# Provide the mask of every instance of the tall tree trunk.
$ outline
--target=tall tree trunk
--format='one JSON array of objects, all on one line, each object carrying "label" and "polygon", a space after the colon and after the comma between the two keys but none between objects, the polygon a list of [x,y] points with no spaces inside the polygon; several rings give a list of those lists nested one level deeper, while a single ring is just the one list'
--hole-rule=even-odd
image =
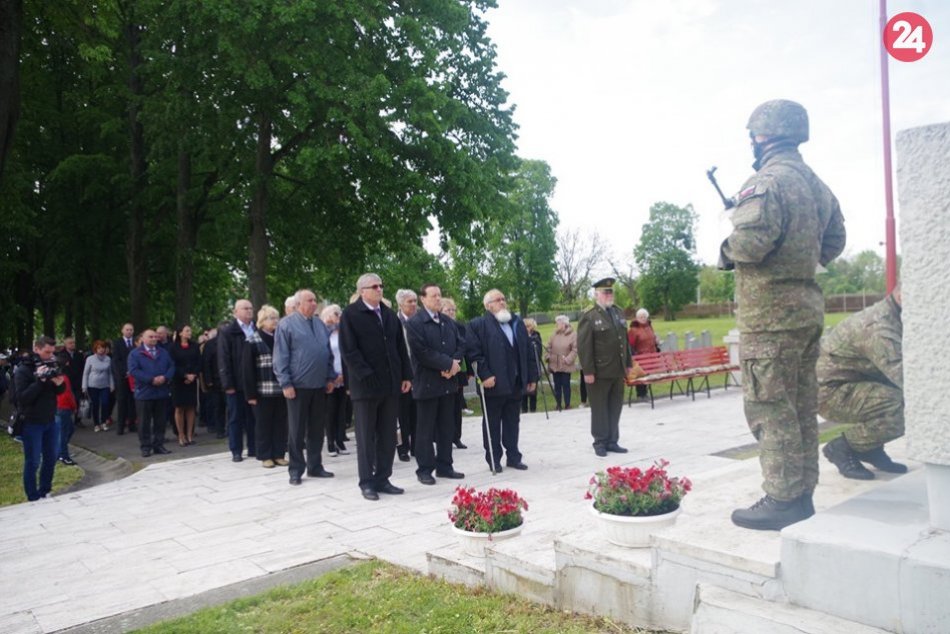
[{"label": "tall tree trunk", "polygon": [[129,69],[128,86],[129,90],[128,127],[130,150],[130,170],[131,184],[128,234],[126,238],[126,255],[129,283],[131,310],[131,321],[138,333],[147,326],[148,317],[147,296],[147,271],[144,235],[145,223],[144,193],[146,186],[146,156],[143,125],[138,118],[144,91],[140,73],[143,62],[140,50],[140,27],[134,18],[133,2],[129,4],[128,22],[125,26],[125,34],[129,51]]},{"label": "tall tree trunk", "polygon": [[15,314],[16,344],[19,349],[31,350],[34,337],[36,292],[32,272],[20,271],[15,274]]},{"label": "tall tree trunk", "polygon": [[81,297],[77,297],[74,301],[75,331],[76,342],[78,347],[83,350],[87,347],[86,324],[86,301]]},{"label": "tall tree trunk", "polygon": [[194,251],[197,240],[197,224],[194,210],[189,202],[189,192],[191,185],[191,157],[189,152],[180,149],[178,155],[178,170],[176,203],[178,224],[176,258],[175,328],[191,322],[194,299],[193,279],[194,275]]},{"label": "tall tree trunk", "polygon": [[65,302],[64,309],[64,337],[74,336],[73,324],[74,316],[73,306],[77,299],[74,298]]},{"label": "tall tree trunk", "polygon": [[19,64],[23,13],[23,0],[0,0],[0,178],[2,178],[5,162],[11,150],[13,137],[20,112]]},{"label": "tall tree trunk", "polygon": [[266,231],[266,217],[270,182],[272,177],[274,162],[271,152],[272,132],[272,120],[268,114],[261,112],[258,117],[258,132],[254,189],[249,212],[251,227],[249,242],[249,281],[251,301],[256,309],[266,303],[267,295],[266,281],[268,242]]},{"label": "tall tree trunk", "polygon": [[43,328],[43,334],[50,337],[56,338],[55,325],[55,319],[57,306],[55,299],[48,293],[42,293],[40,297],[40,307],[42,316]]}]

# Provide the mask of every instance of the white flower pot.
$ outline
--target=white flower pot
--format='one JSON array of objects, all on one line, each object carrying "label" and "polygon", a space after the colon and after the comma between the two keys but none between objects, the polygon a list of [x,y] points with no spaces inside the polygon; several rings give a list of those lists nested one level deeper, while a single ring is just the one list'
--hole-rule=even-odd
[{"label": "white flower pot", "polygon": [[467,531],[451,525],[452,531],[458,536],[463,552],[468,555],[478,557],[485,557],[485,548],[488,544],[512,538],[520,534],[524,524],[507,530],[494,533],[484,533]]},{"label": "white flower pot", "polygon": [[620,516],[600,512],[591,504],[590,509],[593,515],[598,518],[605,537],[610,543],[620,546],[635,548],[650,546],[652,534],[659,530],[673,525],[680,512],[680,508],[666,514],[650,516]]}]

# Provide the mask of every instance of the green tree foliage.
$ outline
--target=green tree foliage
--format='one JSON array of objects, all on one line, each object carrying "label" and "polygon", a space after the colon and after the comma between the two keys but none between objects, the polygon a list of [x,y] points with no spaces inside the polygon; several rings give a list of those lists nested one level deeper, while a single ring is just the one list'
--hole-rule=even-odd
[{"label": "green tree foliage", "polygon": [[691,205],[681,207],[665,202],[658,202],[651,206],[649,220],[643,227],[640,241],[634,250],[634,256],[640,272],[637,291],[642,302],[652,314],[662,309],[666,320],[674,320],[674,313],[687,303],[694,300],[698,280],[697,275],[699,267],[695,260],[694,226],[698,218]]},{"label": "green tree foliage", "polygon": [[556,185],[556,179],[551,175],[550,168],[544,161],[524,160],[515,175],[508,217],[501,223],[493,251],[495,272],[501,286],[510,293],[521,314],[527,314],[530,308],[541,310],[548,309],[557,296],[558,290],[555,272],[557,213],[550,208],[549,201]]},{"label": "green tree foliage", "polygon": [[886,284],[885,277],[885,263],[883,258],[872,250],[865,250],[849,258],[838,258],[829,264],[826,271],[817,276],[817,281],[826,295],[868,292],[875,293],[884,293]]},{"label": "green tree foliage", "polygon": [[76,0],[24,3],[21,75],[23,106],[17,137],[0,186],[0,234],[7,243],[0,255],[0,298],[15,310],[0,312],[0,341],[27,342],[36,331],[110,337],[130,316],[138,329],[156,321],[202,325],[227,315],[228,303],[239,296],[277,304],[296,287],[310,286],[324,297],[346,297],[359,273],[376,267],[391,285],[415,287],[425,279],[445,280],[443,266],[421,248],[423,237],[437,225],[442,245],[474,249],[473,234],[497,225],[520,194],[515,185],[514,126],[484,18],[494,0],[443,0],[427,3],[397,3],[374,0],[274,2],[270,0],[110,0],[92,5]]},{"label": "green tree foliage", "polygon": [[701,303],[719,303],[732,302],[734,297],[735,281],[733,272],[720,270],[717,266],[705,265],[698,272],[699,286],[699,295]]}]

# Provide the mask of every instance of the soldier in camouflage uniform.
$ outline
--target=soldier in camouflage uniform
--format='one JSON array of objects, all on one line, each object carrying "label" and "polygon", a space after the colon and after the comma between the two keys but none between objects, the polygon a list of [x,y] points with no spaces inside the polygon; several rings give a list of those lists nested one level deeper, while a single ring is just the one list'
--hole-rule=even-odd
[{"label": "soldier in camouflage uniform", "polygon": [[866,462],[884,472],[906,473],[906,465],[893,462],[883,449],[883,444],[904,435],[904,406],[902,386],[902,333],[900,289],[896,288],[893,293],[881,301],[841,322],[823,338],[817,369],[819,384],[819,413],[828,420],[852,424],[842,435],[828,443],[823,450],[824,455],[835,465],[843,476],[854,479],[874,479],[874,474],[860,463]]},{"label": "soldier in camouflage uniform", "polygon": [[815,370],[823,324],[824,298],[815,280],[816,265],[825,265],[841,253],[845,245],[845,231],[839,204],[832,192],[803,161],[797,146],[809,139],[807,111],[796,102],[777,100],[763,103],[754,110],[747,125],[752,141],[756,173],[741,188],[732,217],[734,230],[721,246],[721,266],[735,269],[745,416],[753,434],[758,441],[766,495],[750,508],[733,511],[732,522],[750,529],[777,530],[813,515],[812,494],[818,480],[817,382]]},{"label": "soldier in camouflage uniform", "polygon": [[625,374],[632,372],[632,359],[626,336],[626,326],[622,313],[613,304],[613,292],[614,278],[605,278],[594,283],[596,305],[582,315],[578,325],[577,350],[583,373],[583,379],[588,385],[591,414],[591,430],[596,456],[605,457],[608,451],[618,453],[627,453],[627,449],[619,445],[619,421],[623,403],[624,381]]}]

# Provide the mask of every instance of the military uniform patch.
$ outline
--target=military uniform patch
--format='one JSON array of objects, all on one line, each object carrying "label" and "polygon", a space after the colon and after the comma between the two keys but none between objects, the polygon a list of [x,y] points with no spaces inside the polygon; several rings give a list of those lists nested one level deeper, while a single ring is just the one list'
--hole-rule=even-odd
[{"label": "military uniform patch", "polygon": [[756,190],[756,186],[752,184],[752,186],[745,189],[740,192],[736,197],[737,201],[741,201],[746,198],[755,194]]}]

